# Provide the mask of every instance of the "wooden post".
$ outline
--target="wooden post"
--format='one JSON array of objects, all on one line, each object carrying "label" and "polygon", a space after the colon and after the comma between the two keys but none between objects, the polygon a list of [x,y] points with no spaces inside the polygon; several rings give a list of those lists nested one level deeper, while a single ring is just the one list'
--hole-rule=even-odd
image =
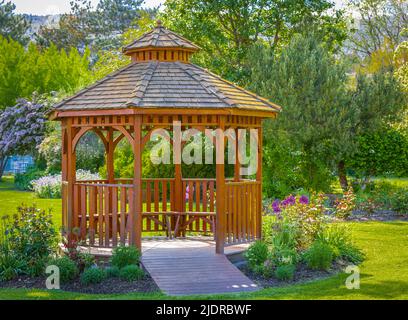
[{"label": "wooden post", "polygon": [[142,224],[142,159],[141,160],[142,152],[141,144],[142,142],[142,115],[134,115],[134,139],[133,143],[134,161],[134,167],[133,190],[133,212],[129,213],[132,215],[132,222],[130,234],[130,243],[135,246],[141,250],[142,242],[141,244]]},{"label": "wooden post", "polygon": [[[174,130],[173,143],[173,159],[175,171],[174,174],[175,182],[174,184],[175,188],[174,192],[175,204],[175,210],[180,213],[184,212],[185,208],[183,208],[183,197],[185,197],[182,180],[182,168],[181,164],[182,144],[181,134],[178,130]],[[181,235],[183,231],[179,229],[175,236],[177,237]],[[184,221],[184,217],[181,217],[181,225]]]},{"label": "wooden post", "polygon": [[262,235],[262,163],[263,149],[262,151],[263,139],[262,122],[261,120],[261,125],[258,129],[258,166],[257,168],[256,179],[259,183],[258,203],[257,214],[257,230],[256,235],[257,239],[261,239]]},{"label": "wooden post", "polygon": [[[115,180],[114,167],[114,132],[112,127],[109,127],[107,131],[106,159],[107,176],[109,185],[115,183],[114,178]],[[107,215],[111,214],[113,216],[106,218],[109,222],[109,236],[112,237],[112,241],[116,242],[117,234],[114,234],[113,229],[113,224],[118,222],[116,220],[114,223],[113,210],[114,206],[113,202],[114,198],[113,193],[116,190],[112,188],[110,193],[108,193],[109,200],[108,203],[108,210]],[[117,202],[114,204],[117,205]]]},{"label": "wooden post", "polygon": [[67,222],[68,242],[70,245],[75,238],[73,232],[75,227],[74,222],[74,217],[76,213],[73,211],[77,208],[74,208],[74,197],[76,196],[74,193],[74,186],[76,179],[76,156],[75,149],[72,148],[72,142],[74,138],[75,134],[74,129],[72,126],[72,118],[68,118],[66,125],[66,145],[67,149],[66,162],[66,173],[62,176],[65,176],[67,180],[68,184],[67,207]]},{"label": "wooden post", "polygon": [[[61,155],[62,181],[64,182],[68,181],[68,153],[67,146],[68,148],[67,129],[67,120],[62,118],[61,125],[62,142]],[[63,231],[67,231],[68,225],[68,214],[67,205],[68,197],[67,193],[62,193],[62,225]],[[63,186],[63,188],[65,187],[67,186]]]},{"label": "wooden post", "polygon": [[218,126],[219,132],[221,129],[221,134],[217,134],[216,139],[216,253],[220,254],[224,254],[225,232],[225,191],[224,152],[225,141],[224,137],[225,123],[226,121],[225,116],[219,116],[219,122]]}]

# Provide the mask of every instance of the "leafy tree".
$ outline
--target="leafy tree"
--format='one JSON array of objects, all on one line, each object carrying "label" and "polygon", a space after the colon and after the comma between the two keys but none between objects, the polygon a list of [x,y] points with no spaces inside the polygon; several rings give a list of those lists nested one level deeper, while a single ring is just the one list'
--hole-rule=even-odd
[{"label": "leafy tree", "polygon": [[399,123],[402,120],[407,109],[407,98],[398,80],[394,77],[392,73],[385,70],[381,70],[373,75],[359,75],[357,79],[357,84],[352,97],[353,103],[359,111],[359,116],[356,126],[357,130],[358,148],[357,152],[351,158],[348,164],[349,167],[355,170],[357,174],[366,177],[373,175],[380,174],[393,173],[399,175],[407,171],[406,167],[408,162],[405,160],[407,151],[407,136],[402,131],[395,128],[395,124]]},{"label": "leafy tree", "polygon": [[[98,53],[98,59],[93,68],[95,77],[96,79],[100,79],[113,72],[125,66],[130,63],[130,58],[124,55],[122,51],[116,48],[109,50],[100,50]],[[122,46],[125,46],[152,29],[156,23],[152,18],[151,14],[146,11],[140,13],[140,18],[136,22],[139,28],[129,28],[121,35],[120,40]]]},{"label": "leafy tree", "polygon": [[41,26],[37,35],[37,43],[44,47],[48,47],[53,43],[60,49],[68,50],[71,48],[75,48],[80,49],[90,45],[92,41],[91,36],[95,19],[95,17],[91,10],[92,6],[90,0],[73,0],[70,2],[71,6],[71,12],[66,14],[61,15],[58,27]]},{"label": "leafy tree", "polygon": [[359,146],[358,150],[350,160],[349,165],[358,176],[367,177],[382,175],[408,176],[408,138],[396,129],[390,128],[385,128],[371,133],[367,133],[359,136],[358,139]]},{"label": "leafy tree", "polygon": [[23,45],[27,43],[29,39],[26,33],[30,26],[30,23],[21,15],[16,14],[13,12],[17,6],[11,2],[5,2],[5,0],[0,0],[0,35],[6,38],[11,38],[16,41],[20,42]]},{"label": "leafy tree", "polygon": [[143,0],[101,0],[94,11],[90,0],[71,0],[71,12],[66,14],[62,15],[58,27],[50,27],[42,26],[38,34],[38,42],[44,46],[48,46],[52,43],[56,44],[59,49],[63,48],[67,50],[72,47],[82,49],[89,46],[96,50],[117,48],[120,44],[120,37],[129,27],[133,26],[135,21],[140,17],[142,12],[149,12],[149,14],[154,14],[156,10],[142,10],[141,7]]},{"label": "leafy tree", "polygon": [[358,27],[354,35],[350,39],[350,48],[362,57],[370,57],[373,53],[384,49],[385,41],[392,51],[403,41],[406,40],[406,36],[402,32],[408,21],[408,5],[406,1],[398,0],[351,0],[350,4],[353,11],[358,13]]},{"label": "leafy tree", "polygon": [[23,80],[22,66],[25,62],[25,54],[24,47],[19,43],[10,39],[9,40],[0,36],[0,110],[6,106],[11,106],[19,96],[24,96],[20,93],[24,92],[24,87],[22,86]]},{"label": "leafy tree", "polygon": [[[396,67],[395,74],[405,92],[408,93],[408,40],[401,42],[396,49],[394,55],[394,62]],[[404,32],[408,35],[408,28],[404,28]]]},{"label": "leafy tree", "polygon": [[0,113],[0,180],[3,175],[8,156],[15,154],[19,154],[22,155],[35,153],[36,147],[43,139],[45,131],[46,113],[47,109],[44,105],[22,99],[20,99],[16,105],[8,108]]},{"label": "leafy tree", "polygon": [[27,50],[19,43],[11,39],[6,39],[0,36],[0,109],[13,105],[18,98],[30,98],[34,91],[40,94],[47,93],[54,91],[63,91],[71,93],[88,84],[93,80],[93,75],[89,67],[90,63],[89,57],[90,53],[87,48],[82,56],[77,49],[70,50],[68,54],[63,50],[59,50],[54,45],[42,50],[37,47],[34,43],[29,43]]},{"label": "leafy tree", "polygon": [[245,62],[249,47],[258,42],[262,42],[274,49],[278,49],[288,43],[293,34],[303,29],[307,26],[314,25],[321,33],[324,38],[334,46],[342,42],[346,36],[346,27],[341,11],[335,11],[333,15],[328,11],[333,9],[333,4],[327,0],[301,1],[232,0],[225,1],[176,0],[167,0],[162,17],[166,26],[179,33],[201,46],[204,50],[194,57],[195,62],[205,66],[231,80],[240,81],[248,74],[245,68]]},{"label": "leafy tree", "polygon": [[[298,35],[293,38],[288,47],[284,48],[278,57],[271,49],[257,48],[251,52],[253,69],[250,81],[252,89],[261,95],[281,105],[284,109],[277,119],[273,121],[268,121],[265,125],[265,140],[269,142],[265,146],[265,162],[266,172],[270,172],[274,176],[283,176],[272,171],[282,169],[283,164],[289,156],[281,152],[291,152],[290,163],[293,167],[287,167],[286,172],[296,172],[301,176],[295,181],[303,181],[305,188],[316,190],[325,190],[329,189],[333,171],[337,168],[343,159],[354,151],[355,147],[352,137],[358,111],[350,104],[350,100],[346,93],[346,74],[344,66],[338,63],[330,52],[312,35],[306,37]],[[265,180],[271,180],[270,176],[265,176]],[[339,171],[340,178],[343,179],[342,172]],[[290,144],[281,146],[286,141]],[[300,160],[295,156],[300,154]],[[280,140],[281,135],[285,138]]]},{"label": "leafy tree", "polygon": [[392,73],[385,70],[381,70],[373,75],[358,75],[356,88],[354,91],[352,100],[359,112],[359,116],[357,124],[358,129],[358,133],[363,134],[375,132],[380,129],[388,126],[393,123],[400,122],[407,107],[407,99],[398,80],[394,77]]}]

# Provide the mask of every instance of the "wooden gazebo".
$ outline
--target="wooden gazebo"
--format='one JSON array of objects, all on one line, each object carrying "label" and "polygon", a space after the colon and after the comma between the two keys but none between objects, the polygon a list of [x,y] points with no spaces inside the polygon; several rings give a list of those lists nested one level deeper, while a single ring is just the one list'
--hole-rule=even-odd
[{"label": "wooden gazebo", "polygon": [[[55,106],[51,119],[62,121],[63,225],[70,239],[78,239],[96,247],[112,247],[130,244],[141,248],[143,233],[164,232],[169,238],[183,236],[191,233],[212,233],[215,237],[217,253],[223,253],[225,245],[251,241],[261,237],[262,119],[275,117],[281,108],[191,63],[189,57],[200,48],[184,38],[165,28],[158,22],[158,26],[123,49],[124,54],[131,57],[131,63]],[[181,163],[174,162],[174,178],[142,178],[141,153],[155,128],[166,128],[171,130],[176,120],[184,128],[194,128],[202,132],[207,128],[229,129],[250,128],[258,129],[258,170],[254,179],[240,177],[240,164],[236,163],[234,177],[225,177],[224,163],[216,163],[216,179],[186,179],[182,177]],[[75,148],[81,137],[88,131],[94,131],[103,142],[106,152],[107,179],[95,181],[76,181],[76,163]],[[134,156],[134,177],[129,179],[117,179],[114,174],[114,149],[123,138],[127,139],[133,148]],[[217,157],[224,157],[225,139],[213,139]],[[180,156],[182,150],[175,150],[175,158]]]}]

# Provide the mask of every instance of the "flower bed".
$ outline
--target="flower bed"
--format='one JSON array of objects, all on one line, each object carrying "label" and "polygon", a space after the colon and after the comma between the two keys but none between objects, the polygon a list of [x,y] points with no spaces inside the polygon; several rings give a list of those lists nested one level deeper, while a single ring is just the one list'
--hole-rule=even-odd
[{"label": "flower bed", "polygon": [[[322,194],[312,196],[310,200],[307,196],[290,196],[282,201],[275,201],[270,205],[271,211],[263,218],[263,240],[256,242],[249,247],[246,253],[247,267],[243,270],[259,284],[300,281],[305,278],[316,277],[323,275],[329,275],[340,270],[341,266],[358,264],[363,261],[364,255],[352,242],[350,233],[346,226],[336,223],[337,219],[332,215],[326,214],[331,211],[325,206],[326,199]],[[346,209],[342,206],[342,213]],[[346,201],[351,201],[347,197]]]},{"label": "flower bed", "polygon": [[97,262],[91,254],[84,253],[79,250],[79,243],[75,242],[65,243],[65,254],[60,255],[58,249],[58,235],[52,223],[51,215],[34,207],[22,207],[18,208],[18,213],[11,217],[5,216],[1,219],[0,230],[0,287],[11,288],[34,288],[45,289],[47,276],[45,272],[48,266],[53,270],[51,274],[58,270],[60,286],[62,290],[90,293],[115,293],[138,292],[152,292],[158,290],[156,284],[142,269],[140,265],[140,251],[134,247],[119,247],[114,249],[109,263],[103,262]]}]

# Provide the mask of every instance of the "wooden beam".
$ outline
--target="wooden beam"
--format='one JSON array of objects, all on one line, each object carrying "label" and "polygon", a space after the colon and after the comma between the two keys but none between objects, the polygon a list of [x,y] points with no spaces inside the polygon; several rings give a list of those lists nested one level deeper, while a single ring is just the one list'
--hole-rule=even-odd
[{"label": "wooden beam", "polygon": [[115,109],[93,110],[76,110],[58,111],[52,115],[52,119],[59,120],[57,119],[68,117],[81,117],[104,116],[112,115],[114,116],[139,114],[148,115],[167,115],[171,116],[180,115],[226,115],[249,116],[265,118],[276,118],[279,111],[271,109],[272,110],[257,110],[233,108],[171,108],[167,107],[161,108],[151,108],[145,107],[141,108],[137,107],[130,107],[125,109]]}]

